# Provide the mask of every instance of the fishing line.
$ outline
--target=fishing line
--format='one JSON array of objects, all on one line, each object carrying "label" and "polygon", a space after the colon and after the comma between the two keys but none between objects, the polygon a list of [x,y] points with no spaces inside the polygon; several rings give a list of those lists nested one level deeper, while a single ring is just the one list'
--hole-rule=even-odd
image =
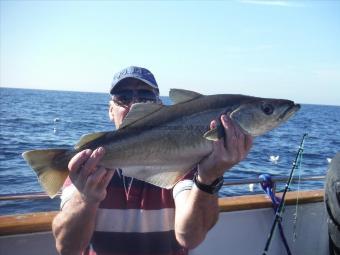
[{"label": "fishing line", "polygon": [[279,205],[277,210],[275,216],[270,232],[268,236],[264,250],[262,254],[263,255],[267,255],[267,253],[269,249],[274,232],[278,224],[278,223],[282,221],[282,213],[284,208],[285,202],[285,197],[290,185],[292,181],[293,175],[303,151],[304,141],[307,135],[307,133],[306,132],[303,136],[298,150],[294,161],[292,167],[287,183],[286,183],[284,191]]},{"label": "fishing line", "polygon": [[298,166],[298,178],[297,195],[296,204],[294,217],[293,222],[293,242],[295,242],[297,238],[297,230],[296,232],[297,224],[298,213],[299,201],[300,189],[301,177],[302,167],[303,153],[301,153],[301,155],[299,159]]}]

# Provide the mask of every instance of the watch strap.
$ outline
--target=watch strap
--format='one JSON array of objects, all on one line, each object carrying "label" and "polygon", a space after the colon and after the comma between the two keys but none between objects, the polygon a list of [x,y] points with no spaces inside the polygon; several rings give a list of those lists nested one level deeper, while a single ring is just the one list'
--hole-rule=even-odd
[{"label": "watch strap", "polygon": [[200,182],[197,177],[198,177],[198,173],[196,172],[193,180],[198,189],[199,189],[204,192],[211,194],[217,194],[218,192],[221,188],[223,184],[224,180],[223,176],[218,177],[216,180],[214,180],[212,184],[208,185]]}]

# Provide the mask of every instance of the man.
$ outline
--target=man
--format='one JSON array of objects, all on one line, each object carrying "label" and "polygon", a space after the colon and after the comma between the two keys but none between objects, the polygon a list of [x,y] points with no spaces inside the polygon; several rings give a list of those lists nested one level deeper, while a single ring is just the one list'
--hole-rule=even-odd
[{"label": "man", "polygon": [[[74,156],[69,162],[70,178],[65,182],[62,198],[62,209],[53,222],[53,232],[55,236],[57,249],[62,254],[144,254],[187,254],[189,249],[194,248],[203,241],[207,233],[217,221],[219,212],[216,194],[221,185],[223,173],[244,158],[251,147],[252,139],[241,132],[225,114],[221,118],[227,137],[214,143],[212,153],[201,161],[194,170],[177,183],[172,190],[166,190],[132,178],[125,177],[120,169],[114,170],[96,166],[105,153],[104,148],[100,147],[93,151],[85,150]],[[118,129],[132,104],[138,102],[149,102],[160,103],[158,86],[152,73],[146,69],[138,67],[128,67],[115,75],[110,92],[112,99],[109,105],[109,116]],[[211,129],[216,125],[216,119],[210,123]]]}]

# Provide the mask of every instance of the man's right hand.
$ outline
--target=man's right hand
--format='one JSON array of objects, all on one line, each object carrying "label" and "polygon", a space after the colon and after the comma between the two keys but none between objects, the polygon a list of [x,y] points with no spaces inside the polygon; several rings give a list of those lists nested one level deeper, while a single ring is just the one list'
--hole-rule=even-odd
[{"label": "man's right hand", "polygon": [[80,152],[75,155],[70,161],[68,165],[69,171],[70,171],[69,176],[72,182],[79,192],[84,202],[88,203],[92,203],[96,204],[101,202],[106,196],[106,189],[114,173],[114,170],[105,168],[101,166],[98,166],[99,161],[102,159],[105,153],[105,150],[102,146],[93,151],[89,149]]}]

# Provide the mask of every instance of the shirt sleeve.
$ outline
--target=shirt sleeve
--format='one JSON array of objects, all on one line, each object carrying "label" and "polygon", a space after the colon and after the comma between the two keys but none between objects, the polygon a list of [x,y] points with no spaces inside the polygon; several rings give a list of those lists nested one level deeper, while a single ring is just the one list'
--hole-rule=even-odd
[{"label": "shirt sleeve", "polygon": [[197,170],[197,168],[195,168],[192,170],[187,174],[174,186],[172,194],[173,194],[173,198],[175,199],[180,192],[187,190],[191,190],[194,183],[193,180],[194,175]]}]

